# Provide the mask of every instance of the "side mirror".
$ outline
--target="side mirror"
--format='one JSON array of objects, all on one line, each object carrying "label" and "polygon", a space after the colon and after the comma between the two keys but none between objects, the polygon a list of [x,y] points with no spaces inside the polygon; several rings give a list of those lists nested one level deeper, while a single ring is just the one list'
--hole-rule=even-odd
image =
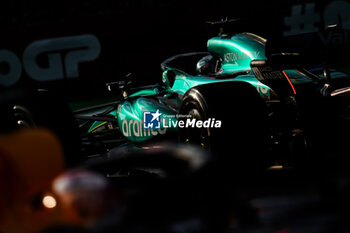
[{"label": "side mirror", "polygon": [[106,85],[108,91],[113,92],[121,91],[121,95],[122,94],[124,99],[127,99],[128,97],[128,93],[130,89],[130,87],[132,83],[132,74],[130,73],[125,76],[125,80],[108,83]]}]

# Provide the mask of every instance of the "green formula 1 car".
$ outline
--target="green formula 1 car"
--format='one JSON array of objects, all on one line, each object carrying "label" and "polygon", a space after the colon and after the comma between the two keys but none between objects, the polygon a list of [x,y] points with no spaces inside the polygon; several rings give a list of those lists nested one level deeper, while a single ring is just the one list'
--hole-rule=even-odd
[{"label": "green formula 1 car", "polygon": [[[209,150],[214,151],[227,148],[224,138],[231,140],[232,146],[241,147],[243,143],[257,141],[257,146],[264,151],[267,130],[261,121],[264,117],[263,102],[271,100],[274,94],[271,88],[259,81],[251,71],[250,62],[256,59],[265,59],[264,51],[266,40],[249,32],[230,35],[221,35],[208,40],[208,52],[196,52],[177,55],[166,60],[160,65],[163,71],[161,84],[140,88],[130,88],[131,80],[106,84],[109,90],[121,92],[123,96],[123,101],[111,103],[107,108],[106,104],[76,111],[76,117],[81,120],[89,120],[81,125],[86,147],[100,143],[101,148],[109,148],[125,142],[140,146],[159,140],[177,140],[181,142],[197,144]],[[292,70],[290,74],[297,75]],[[246,121],[250,126],[244,126]],[[249,110],[242,105],[249,106]],[[246,148],[244,153],[249,153]]]},{"label": "green formula 1 car", "polygon": [[[195,144],[213,152],[216,157],[226,158],[227,164],[246,165],[250,167],[264,167],[275,164],[279,166],[293,166],[306,163],[305,161],[323,160],[329,156],[342,156],[348,140],[349,121],[348,100],[350,80],[347,70],[347,64],[340,56],[334,55],[339,51],[348,49],[348,43],[345,39],[339,42],[339,35],[347,35],[345,30],[330,29],[323,32],[307,34],[301,37],[268,41],[252,33],[223,33],[207,41],[208,52],[196,52],[177,55],[166,60],[161,65],[163,73],[159,84],[143,87],[134,88],[129,75],[126,80],[107,84],[108,90],[117,92],[115,101],[73,111],[78,120],[83,149],[86,155],[105,154],[112,148],[122,145],[129,145],[146,148],[151,144],[166,140]],[[26,108],[20,105],[16,109],[16,121],[22,124],[32,122]],[[60,124],[58,114],[53,125],[60,131],[66,124]],[[220,21],[216,24],[229,23]]]},{"label": "green formula 1 car", "polygon": [[[120,90],[124,100],[89,108],[82,109],[75,112],[77,118],[86,121],[80,126],[83,133],[83,142],[89,152],[93,146],[105,149],[127,142],[140,147],[162,140],[174,140],[184,143],[196,144],[221,156],[232,158],[236,163],[259,164],[276,163],[283,166],[293,166],[315,158],[325,157],[335,154],[340,154],[347,137],[344,136],[349,124],[347,116],[347,89],[342,89],[350,83],[348,75],[325,65],[329,55],[321,52],[335,49],[328,45],[321,48],[318,44],[322,35],[326,38],[334,35],[334,30],[317,33],[310,39],[308,45],[286,46],[281,41],[268,43],[265,39],[250,33],[224,33],[207,41],[208,52],[197,52],[177,55],[164,61],[161,65],[163,71],[161,84],[139,88],[131,88],[131,78],[121,82],[107,84],[109,91]],[[310,48],[310,43],[317,44],[315,48]]]},{"label": "green formula 1 car", "polygon": [[[163,70],[162,81],[162,85],[153,86],[131,93],[127,86],[129,81],[108,84],[111,91],[114,85],[122,85],[121,89],[125,100],[120,102],[116,110],[107,113],[117,119],[118,126],[125,138],[132,142],[144,142],[148,141],[156,136],[178,131],[178,115],[188,115],[189,112],[180,111],[180,107],[186,94],[191,88],[202,85],[216,85],[236,81],[246,82],[251,84],[257,91],[263,99],[270,99],[270,88],[257,80],[251,71],[250,62],[255,59],[264,59],[264,40],[252,34],[244,33],[232,36],[225,38],[221,37],[213,38],[208,42],[209,53],[203,52],[183,54],[172,57],[163,62],[161,66]],[[155,113],[160,114],[156,121],[160,123],[160,127],[145,127],[145,113]],[[88,129],[89,133],[97,132],[106,129],[107,122],[101,121],[96,121]],[[230,114],[230,109],[228,108],[226,113]],[[215,51],[223,51],[219,53],[215,53]]]}]

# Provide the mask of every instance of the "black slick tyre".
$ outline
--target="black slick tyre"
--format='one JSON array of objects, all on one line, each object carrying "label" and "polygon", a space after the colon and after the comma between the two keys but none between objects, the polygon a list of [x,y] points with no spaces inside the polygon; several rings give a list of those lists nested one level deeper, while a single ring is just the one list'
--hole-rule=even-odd
[{"label": "black slick tyre", "polygon": [[265,104],[254,87],[248,83],[239,81],[233,81],[211,84],[207,84],[195,87],[189,90],[184,96],[182,104],[180,108],[180,115],[187,116],[201,120],[221,121],[221,128],[211,127],[207,128],[189,127],[179,128],[179,141],[182,143],[190,143],[197,144],[212,152],[217,159],[233,169],[266,169],[270,164],[270,160],[268,150],[268,145],[269,135],[267,123],[266,107]]}]

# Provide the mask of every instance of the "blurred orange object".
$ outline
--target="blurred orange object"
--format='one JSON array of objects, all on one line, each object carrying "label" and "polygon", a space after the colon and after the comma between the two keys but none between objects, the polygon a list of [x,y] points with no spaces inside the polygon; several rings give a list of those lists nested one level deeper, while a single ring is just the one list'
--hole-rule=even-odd
[{"label": "blurred orange object", "polygon": [[118,209],[119,199],[119,194],[111,192],[108,180],[100,174],[82,169],[74,169],[76,170],[71,170],[62,174],[55,179],[53,183],[53,189],[54,193],[58,198],[61,204],[62,211],[69,220],[70,223],[78,226],[89,227],[105,216],[111,213],[114,208]]},{"label": "blurred orange object", "polygon": [[60,144],[56,137],[49,131],[44,129],[28,129],[4,135],[0,135],[0,232],[5,233],[24,233],[37,232],[53,224],[58,224],[62,221],[64,216],[60,213],[59,204],[51,193],[51,183],[55,176],[62,172],[64,168],[63,152]]}]

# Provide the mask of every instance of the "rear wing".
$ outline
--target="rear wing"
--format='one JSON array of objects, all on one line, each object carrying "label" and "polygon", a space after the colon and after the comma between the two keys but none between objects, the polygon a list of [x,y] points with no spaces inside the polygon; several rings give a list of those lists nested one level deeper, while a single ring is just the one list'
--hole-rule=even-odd
[{"label": "rear wing", "polygon": [[317,77],[306,70],[310,68],[322,67],[326,84],[331,84],[331,79],[329,69],[330,66],[338,70],[350,75],[350,31],[342,29],[336,26],[332,26],[321,32],[303,34],[299,35],[276,38],[270,38],[267,42],[265,48],[265,53],[267,60],[252,60],[251,67],[253,72],[259,81],[269,86],[277,92],[284,95],[291,95],[296,93],[292,83],[284,70],[294,69],[304,72],[310,78],[316,79]]},{"label": "rear wing", "polygon": [[289,78],[285,72],[285,71],[277,67],[270,65],[268,61],[266,60],[253,60],[251,63],[251,67],[252,71],[258,80],[268,86],[272,88],[276,93],[280,95],[287,96],[295,95],[296,93],[294,87]]}]

